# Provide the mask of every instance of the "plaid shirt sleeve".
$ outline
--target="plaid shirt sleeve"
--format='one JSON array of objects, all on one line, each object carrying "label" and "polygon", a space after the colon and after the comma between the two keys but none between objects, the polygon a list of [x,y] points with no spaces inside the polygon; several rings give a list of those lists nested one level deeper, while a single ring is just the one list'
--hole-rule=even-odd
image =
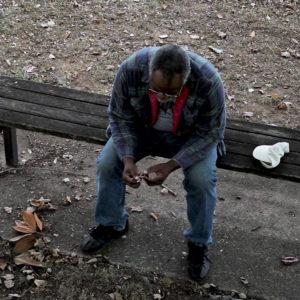
[{"label": "plaid shirt sleeve", "polygon": [[223,143],[226,119],[225,112],[225,95],[223,85],[220,77],[218,73],[215,73],[212,86],[208,92],[205,106],[198,119],[194,132],[182,148],[173,158],[184,169],[189,167],[206,156],[212,148]]},{"label": "plaid shirt sleeve", "polygon": [[121,66],[116,75],[114,82],[110,104],[108,109],[111,134],[118,154],[121,160],[126,156],[135,157],[135,151],[137,143],[137,137],[135,123],[135,113],[133,107],[130,105],[128,93],[127,70],[127,64],[125,61]]}]

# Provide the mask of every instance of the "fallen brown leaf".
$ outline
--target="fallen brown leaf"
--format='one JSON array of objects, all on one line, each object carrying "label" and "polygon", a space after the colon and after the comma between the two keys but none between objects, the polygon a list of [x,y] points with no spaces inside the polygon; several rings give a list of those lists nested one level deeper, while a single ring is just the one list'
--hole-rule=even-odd
[{"label": "fallen brown leaf", "polygon": [[272,99],[276,100],[280,98],[277,94],[273,93],[270,94],[270,95]]},{"label": "fallen brown leaf", "polygon": [[13,230],[14,229],[17,231],[24,233],[34,233],[35,231],[36,230],[31,230],[33,229],[27,226],[13,226]]},{"label": "fallen brown leaf", "polygon": [[278,104],[277,108],[283,110],[283,109],[287,109],[287,107],[286,103],[282,102],[283,103]]},{"label": "fallen brown leaf", "polygon": [[156,212],[151,212],[150,215],[155,221],[158,220],[158,214],[160,213]]},{"label": "fallen brown leaf", "polygon": [[28,226],[30,228],[35,232],[36,230],[36,222],[34,217],[32,213],[27,210],[26,210],[22,213],[22,217],[24,221]]},{"label": "fallen brown leaf", "polygon": [[5,269],[7,265],[7,263],[0,263],[0,270],[5,270]]},{"label": "fallen brown leaf", "polygon": [[117,292],[114,292],[114,294],[115,300],[123,300],[123,298],[121,294]]},{"label": "fallen brown leaf", "polygon": [[36,234],[33,234],[26,236],[19,240],[14,247],[13,250],[16,253],[22,253],[30,249],[34,245],[36,241],[38,236]]},{"label": "fallen brown leaf", "polygon": [[41,221],[36,213],[33,213],[34,218],[38,228],[39,228],[40,231],[42,231],[43,227],[43,225]]},{"label": "fallen brown leaf", "polygon": [[29,253],[26,252],[19,255],[14,258],[14,261],[16,265],[27,265],[40,267],[44,267],[43,264],[33,259],[29,254]]},{"label": "fallen brown leaf", "polygon": [[143,210],[144,209],[139,206],[131,206],[131,212],[142,212]]},{"label": "fallen brown leaf", "polygon": [[26,233],[28,234],[20,235],[19,235],[10,239],[9,241],[12,242],[16,242],[23,238],[32,234],[33,233]]}]

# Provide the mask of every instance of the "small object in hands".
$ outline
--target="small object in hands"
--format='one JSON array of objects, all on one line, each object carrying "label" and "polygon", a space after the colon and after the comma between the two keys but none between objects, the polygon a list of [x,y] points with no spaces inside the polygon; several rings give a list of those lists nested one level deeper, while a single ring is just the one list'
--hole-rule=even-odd
[{"label": "small object in hands", "polygon": [[131,181],[134,183],[138,183],[142,180],[141,179],[140,177],[134,177],[130,179],[132,180]]},{"label": "small object in hands", "polygon": [[174,196],[177,196],[177,193],[166,186],[165,184],[161,184],[161,187],[165,188],[168,192]]}]

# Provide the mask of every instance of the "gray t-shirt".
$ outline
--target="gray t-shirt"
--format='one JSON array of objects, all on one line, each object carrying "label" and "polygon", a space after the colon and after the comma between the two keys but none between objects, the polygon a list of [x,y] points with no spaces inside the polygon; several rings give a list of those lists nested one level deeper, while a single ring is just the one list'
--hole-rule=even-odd
[{"label": "gray t-shirt", "polygon": [[172,132],[173,122],[173,112],[174,104],[176,100],[176,96],[172,98],[167,100],[162,100],[158,98],[158,109],[157,120],[153,127],[155,129],[160,131],[171,132]]}]

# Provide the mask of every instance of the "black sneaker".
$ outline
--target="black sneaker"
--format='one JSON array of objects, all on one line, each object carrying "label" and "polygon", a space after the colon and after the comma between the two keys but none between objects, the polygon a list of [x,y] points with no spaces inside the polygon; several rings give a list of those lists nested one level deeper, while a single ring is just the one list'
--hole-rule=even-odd
[{"label": "black sneaker", "polygon": [[117,238],[123,235],[127,232],[129,228],[129,224],[127,219],[126,224],[126,225],[124,229],[120,231],[113,229],[113,226],[104,226],[100,224],[100,225],[91,229],[88,236],[85,238],[81,245],[81,250],[86,253],[91,253],[102,250],[103,248],[109,244],[112,240]]},{"label": "black sneaker", "polygon": [[189,250],[187,259],[188,261],[188,271],[190,276],[192,280],[199,281],[203,281],[207,276],[209,272],[211,262],[208,256],[208,250],[206,246],[199,246],[191,242],[188,242],[188,248]]}]

